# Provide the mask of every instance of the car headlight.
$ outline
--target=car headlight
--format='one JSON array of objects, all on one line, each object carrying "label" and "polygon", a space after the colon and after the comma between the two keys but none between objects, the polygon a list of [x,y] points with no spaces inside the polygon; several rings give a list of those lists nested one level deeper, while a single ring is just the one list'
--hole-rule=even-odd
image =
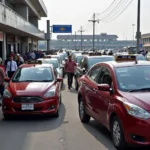
[{"label": "car headlight", "polygon": [[55,96],[55,89],[51,89],[43,96],[46,98],[50,98]]},{"label": "car headlight", "polygon": [[10,92],[6,89],[4,91],[3,97],[7,98],[11,98],[12,96]]},{"label": "car headlight", "polygon": [[145,119],[149,119],[150,117],[150,113],[141,108],[140,107],[133,104],[128,103],[124,102],[124,105],[129,115],[130,114],[132,116],[137,117],[135,118]]}]

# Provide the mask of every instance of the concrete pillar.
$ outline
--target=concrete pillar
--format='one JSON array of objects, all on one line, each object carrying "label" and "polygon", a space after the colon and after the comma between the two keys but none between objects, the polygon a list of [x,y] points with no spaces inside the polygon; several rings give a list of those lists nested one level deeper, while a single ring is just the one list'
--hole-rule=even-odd
[{"label": "concrete pillar", "polygon": [[18,38],[19,37],[15,36],[15,52],[18,53]]},{"label": "concrete pillar", "polygon": [[22,47],[22,53],[25,54],[27,52],[29,52],[29,45],[28,38],[24,38],[23,40]]},{"label": "concrete pillar", "polygon": [[3,44],[2,57],[3,60],[6,60],[7,51],[6,48],[6,33],[3,33]]},{"label": "concrete pillar", "polygon": [[21,16],[28,21],[29,21],[29,10],[28,6],[20,4],[16,4],[15,7],[15,11]]},{"label": "concrete pillar", "polygon": [[5,4],[5,0],[1,0],[2,3]]},{"label": "concrete pillar", "polygon": [[29,17],[29,22],[34,25],[34,26],[38,28],[38,17]]}]

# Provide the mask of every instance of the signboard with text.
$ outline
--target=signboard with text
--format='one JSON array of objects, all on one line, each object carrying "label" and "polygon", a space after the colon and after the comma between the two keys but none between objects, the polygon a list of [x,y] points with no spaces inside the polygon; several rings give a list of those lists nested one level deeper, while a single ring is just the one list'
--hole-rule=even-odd
[{"label": "signboard with text", "polygon": [[53,31],[53,33],[72,33],[72,25],[53,25],[52,29]]}]

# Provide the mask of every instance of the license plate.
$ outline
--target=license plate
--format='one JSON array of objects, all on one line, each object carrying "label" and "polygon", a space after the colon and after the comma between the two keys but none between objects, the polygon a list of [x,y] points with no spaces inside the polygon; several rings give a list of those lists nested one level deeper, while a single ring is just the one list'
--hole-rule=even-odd
[{"label": "license plate", "polygon": [[22,110],[34,110],[34,104],[22,104]]}]

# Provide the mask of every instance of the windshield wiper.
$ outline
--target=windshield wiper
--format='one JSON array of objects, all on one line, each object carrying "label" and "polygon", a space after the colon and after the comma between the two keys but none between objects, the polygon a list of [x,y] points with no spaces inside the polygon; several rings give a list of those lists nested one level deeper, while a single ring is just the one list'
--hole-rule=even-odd
[{"label": "windshield wiper", "polygon": [[150,91],[150,88],[140,88],[142,89],[137,89],[129,90],[129,92],[133,92],[144,91]]}]

